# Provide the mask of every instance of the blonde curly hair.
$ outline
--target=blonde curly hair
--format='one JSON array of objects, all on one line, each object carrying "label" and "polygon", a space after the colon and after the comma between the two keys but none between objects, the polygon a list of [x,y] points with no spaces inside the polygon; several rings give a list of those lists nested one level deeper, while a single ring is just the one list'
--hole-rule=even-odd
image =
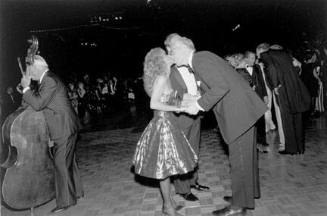
[{"label": "blonde curly hair", "polygon": [[159,75],[163,75],[164,74],[168,75],[170,67],[165,59],[166,57],[166,53],[162,48],[158,47],[152,49],[146,54],[144,62],[144,68],[143,66],[144,71],[143,78],[144,88],[147,94],[151,97],[152,93],[153,87],[154,82]]}]

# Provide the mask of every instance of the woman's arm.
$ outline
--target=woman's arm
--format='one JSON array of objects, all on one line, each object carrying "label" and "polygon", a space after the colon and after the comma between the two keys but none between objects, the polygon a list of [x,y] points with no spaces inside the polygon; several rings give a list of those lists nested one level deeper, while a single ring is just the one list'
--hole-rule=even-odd
[{"label": "woman's arm", "polygon": [[154,81],[152,93],[150,103],[150,108],[155,110],[166,111],[180,112],[184,110],[184,109],[179,107],[165,104],[160,101],[161,96],[166,88],[167,88],[167,84],[168,78],[169,77],[161,75],[163,76],[158,76],[156,80]]}]

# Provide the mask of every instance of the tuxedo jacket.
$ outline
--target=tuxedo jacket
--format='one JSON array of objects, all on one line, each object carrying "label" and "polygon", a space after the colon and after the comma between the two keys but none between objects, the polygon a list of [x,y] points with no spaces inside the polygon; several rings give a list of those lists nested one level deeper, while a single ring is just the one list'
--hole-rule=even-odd
[{"label": "tuxedo jacket", "polygon": [[249,82],[250,86],[250,87],[254,88],[254,90],[263,101],[263,98],[268,95],[266,90],[264,81],[260,66],[258,65],[254,65],[252,75],[244,68],[236,69],[238,73],[242,75],[245,80]]},{"label": "tuxedo jacket", "polygon": [[75,112],[72,107],[67,95],[67,91],[65,86],[56,75],[48,71],[44,76],[39,86],[39,89],[37,94],[30,90],[26,91],[23,95],[23,100],[33,108],[37,111],[43,111],[50,135],[50,138],[55,141],[59,139],[65,139],[78,132],[80,125],[78,118]]},{"label": "tuxedo jacket", "polygon": [[206,111],[207,111],[213,108],[219,127],[223,137],[228,145],[252,127],[259,118],[264,114],[267,109],[266,105],[262,101],[249,85],[247,81],[239,74],[223,59],[213,53],[206,51],[198,52],[193,54],[192,65],[196,75],[201,82],[201,88],[203,89],[204,93],[197,103]]},{"label": "tuxedo jacket", "polygon": [[[175,65],[171,67],[170,80],[173,90],[177,92],[177,96],[181,101],[182,99],[184,94],[187,93],[188,93],[187,88],[187,87],[183,78]],[[191,115],[184,113],[174,113],[175,117],[176,117],[179,124],[182,129],[187,128],[192,125],[194,121],[199,119],[200,118],[199,115]]]}]

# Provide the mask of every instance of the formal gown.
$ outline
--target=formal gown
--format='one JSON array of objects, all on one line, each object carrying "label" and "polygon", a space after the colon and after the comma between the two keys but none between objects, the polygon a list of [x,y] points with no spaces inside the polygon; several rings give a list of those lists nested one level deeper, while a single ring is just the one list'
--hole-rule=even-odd
[{"label": "formal gown", "polygon": [[[153,119],[149,123],[142,134],[137,144],[133,160],[133,163],[135,167],[135,173],[145,177],[157,179],[164,179],[170,176],[180,174],[185,174],[194,170],[198,159],[193,149],[182,131],[177,126],[177,122],[174,120],[172,112],[162,111],[155,110]],[[161,102],[171,105],[173,105],[176,101],[173,93],[168,94],[166,93],[160,97]]]}]

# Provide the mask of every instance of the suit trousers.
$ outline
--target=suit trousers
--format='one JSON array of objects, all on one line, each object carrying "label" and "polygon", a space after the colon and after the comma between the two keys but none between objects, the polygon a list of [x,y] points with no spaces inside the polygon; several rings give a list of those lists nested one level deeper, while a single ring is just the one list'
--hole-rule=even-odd
[{"label": "suit trousers", "polygon": [[262,116],[256,123],[255,125],[257,129],[256,137],[257,141],[257,143],[264,145],[267,145],[266,138],[266,133],[265,120],[265,116]]},{"label": "suit trousers", "polygon": [[275,112],[278,128],[279,142],[280,140],[279,149],[281,150],[285,150],[285,137],[284,132],[282,119],[281,114],[281,108],[279,103],[278,102],[278,97],[274,92],[273,95],[273,100],[274,104]]},{"label": "suit trousers", "polygon": [[255,127],[253,126],[247,131],[239,137],[233,142],[229,144],[229,158],[231,167],[232,193],[232,206],[236,206],[245,208],[249,208],[253,209],[255,207],[254,198],[259,198],[260,196],[259,176],[258,167],[258,163],[256,143],[256,139],[254,138],[255,132]]},{"label": "suit trousers", "polygon": [[302,113],[296,113],[292,114],[285,111],[286,112],[281,112],[281,115],[283,123],[283,128],[285,136],[285,151],[292,153],[304,152],[305,148],[304,141],[304,132],[302,118]]},{"label": "suit trousers", "polygon": [[[191,185],[195,185],[198,180],[198,168],[197,166],[193,172],[186,173],[188,174],[174,176],[173,181],[175,189],[176,194],[186,194],[191,192]],[[198,157],[199,159],[199,153],[200,133],[200,125],[201,127],[200,119],[196,119],[193,124],[188,127],[182,128],[180,125],[180,128],[183,132],[194,150]]]},{"label": "suit trousers", "polygon": [[71,137],[54,140],[55,145],[54,148],[54,155],[55,175],[55,179],[56,199],[57,207],[64,207],[72,205],[76,203],[76,199],[83,196],[83,188],[80,175],[77,164],[76,159],[75,150],[75,146],[77,138],[77,133],[70,136]]}]

